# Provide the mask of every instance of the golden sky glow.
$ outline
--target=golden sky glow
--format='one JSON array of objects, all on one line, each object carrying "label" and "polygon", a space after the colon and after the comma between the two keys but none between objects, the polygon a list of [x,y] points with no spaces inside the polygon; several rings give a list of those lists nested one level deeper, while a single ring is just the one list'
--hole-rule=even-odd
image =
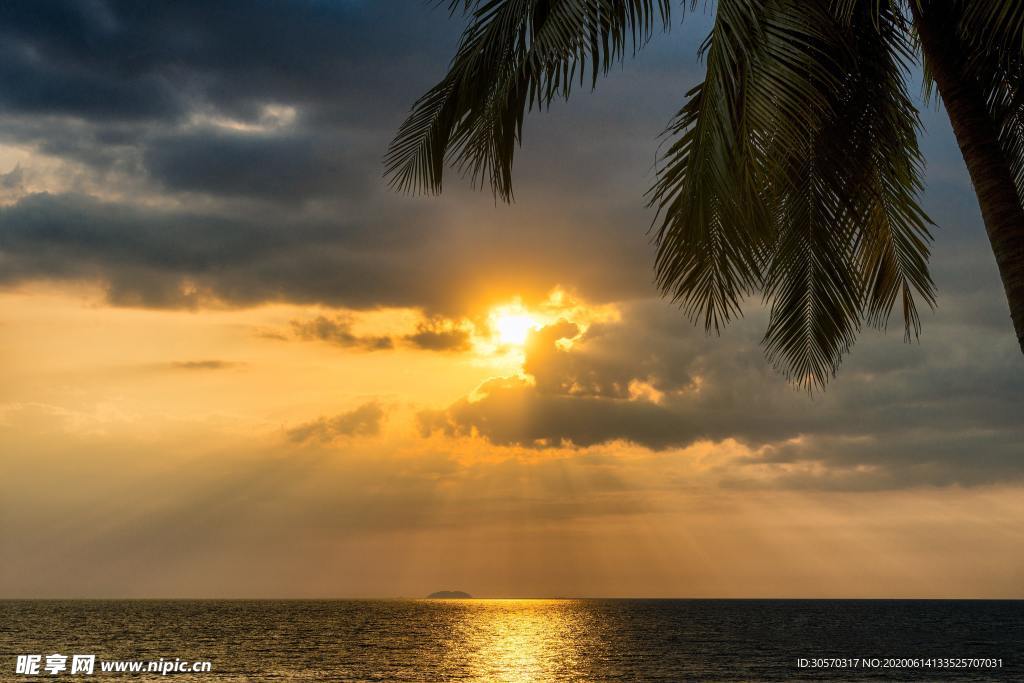
[{"label": "golden sky glow", "polygon": [[[381,179],[381,158],[417,93],[443,72],[458,39],[457,23],[423,3],[295,3],[247,7],[247,23],[265,28],[263,41],[248,40],[224,14],[170,2],[180,32],[148,24],[150,14],[83,2],[82,23],[52,28],[9,16],[11,86],[0,93],[0,597],[233,597],[422,596],[442,588],[480,596],[1024,597],[1024,371],[971,185],[944,114],[923,108],[928,179],[923,208],[942,221],[931,262],[940,303],[922,314],[922,339],[904,345],[895,318],[888,332],[865,330],[828,391],[809,396],[792,388],[763,355],[768,314],[757,297],[744,303],[745,317],[710,335],[657,290],[646,191],[654,175],[655,134],[678,111],[681,94],[704,73],[694,54],[706,28],[697,14],[663,47],[652,46],[604,79],[598,91],[527,119],[516,161],[515,202],[507,205],[449,175],[441,197],[401,196]],[[492,643],[495,657],[513,656],[517,637],[545,637],[526,622]]]},{"label": "golden sky glow", "polygon": [[[858,575],[857,595],[952,595],[984,576],[991,595],[1011,595],[1021,576],[1013,563],[945,564],[941,577],[926,570],[938,549],[926,540],[937,535],[968,545],[994,539],[1008,547],[1021,547],[1012,520],[1021,512],[1012,487],[929,493],[822,494],[771,490],[788,478],[821,476],[813,463],[771,464],[772,446],[757,448],[732,440],[702,440],[683,448],[652,450],[619,440],[601,446],[536,448],[491,443],[478,432],[426,431],[423,411],[439,410],[477,392],[486,405],[494,381],[537,380],[526,373],[528,340],[562,323],[575,341],[550,351],[569,358],[587,347],[581,330],[622,320],[617,306],[591,306],[559,289],[531,308],[518,299],[486,304],[478,321],[426,319],[415,310],[389,309],[366,313],[281,305],[239,310],[162,312],[105,307],[96,290],[29,287],[0,296],[6,330],[1,349],[7,367],[0,416],[8,511],[16,510],[19,528],[6,539],[19,558],[6,567],[6,579],[20,581],[28,592],[108,593],[137,566],[114,550],[119,543],[143,544],[172,532],[183,552],[167,572],[132,581],[138,594],[274,594],[279,576],[302,578],[303,594],[417,594],[437,585],[467,586],[484,595],[585,595],[628,591],[638,595],[829,595],[833,585]],[[424,350],[405,339],[423,326],[467,333],[470,342],[456,350]],[[56,569],[68,554],[83,553],[106,572],[86,587],[64,579]],[[302,337],[302,322],[345,320],[352,339],[393,338],[390,349],[365,348],[328,325],[324,339]],[[622,401],[660,406],[669,396],[652,381],[635,379],[625,389]],[[43,552],[26,552],[44,532],[78,540]],[[316,571],[276,560],[280,546],[301,557],[317,556]],[[272,575],[226,580],[256,556]],[[42,486],[53,492],[52,505],[34,505]],[[887,558],[866,563],[859,559],[868,549]],[[901,534],[916,534],[921,543],[907,545]],[[745,462],[743,482],[731,481]],[[376,579],[356,579],[365,570]]]}]

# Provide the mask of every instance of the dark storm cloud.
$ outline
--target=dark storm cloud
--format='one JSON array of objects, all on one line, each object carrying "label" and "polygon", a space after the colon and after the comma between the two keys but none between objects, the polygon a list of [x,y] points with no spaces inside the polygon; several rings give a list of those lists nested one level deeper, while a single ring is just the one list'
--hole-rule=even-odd
[{"label": "dark storm cloud", "polygon": [[[40,151],[86,163],[100,170],[132,161],[166,190],[292,202],[315,196],[364,193],[367,180],[379,176],[379,162],[390,133],[415,93],[429,82],[430,64],[441,63],[457,28],[441,13],[415,4],[299,1],[137,3],[129,1],[97,0],[89,2],[9,2],[0,7],[0,136],[18,144],[34,142]],[[287,129],[265,134],[237,134],[237,127],[221,131],[197,128],[195,119],[258,127],[268,125],[267,107],[288,107],[294,119],[277,122]],[[354,150],[353,137],[363,141],[363,148]]]},{"label": "dark storm cloud", "polygon": [[[0,40],[4,58],[0,63],[0,107],[12,112],[67,115],[96,120],[124,119],[166,121],[180,118],[201,102],[241,119],[256,119],[264,101],[287,101],[311,107],[321,116],[341,111],[354,86],[363,87],[377,82],[380,96],[390,90],[383,78],[391,67],[414,68],[414,59],[440,47],[432,36],[447,24],[443,13],[418,12],[416,24],[401,21],[414,8],[393,3],[259,0],[255,1],[138,3],[132,0],[53,1],[49,2],[5,2],[0,9]],[[381,65],[383,72],[365,68],[368,62]],[[393,47],[405,44],[396,56]]]},{"label": "dark storm cloud", "polygon": [[187,211],[99,201],[87,196],[35,194],[0,209],[0,285],[45,278],[68,281],[97,280],[107,286],[111,304],[171,308],[199,306],[211,302],[241,306],[277,300],[351,307],[408,306],[446,313],[463,313],[485,293],[542,295],[559,282],[570,282],[599,298],[647,288],[646,260],[639,254],[609,262],[603,260],[616,241],[614,232],[596,230],[586,244],[573,246],[571,234],[551,238],[547,249],[538,252],[535,246],[547,231],[516,206],[498,210],[483,200],[493,219],[492,225],[455,226],[443,221],[429,203],[395,204],[384,215],[347,217],[344,212],[298,212],[276,209]]},{"label": "dark storm cloud", "polygon": [[[373,228],[363,228],[335,219],[297,219],[286,214],[193,213],[100,202],[85,196],[40,194],[26,197],[14,205],[0,209],[0,256],[3,260],[0,282],[12,283],[28,279],[51,278],[67,280],[97,279],[107,284],[112,303],[158,307],[187,307],[201,304],[206,297],[240,305],[276,300],[341,304],[363,307],[386,304],[411,305],[437,303],[442,297],[444,283],[431,281],[428,268],[416,268],[414,253],[387,253],[374,243]],[[391,263],[401,267],[406,277],[393,277],[387,272]],[[412,286],[418,279],[423,284],[419,292]]]},{"label": "dark storm cloud", "polygon": [[288,440],[295,443],[314,442],[326,443],[343,436],[374,436],[380,433],[381,424],[385,417],[385,409],[377,402],[368,402],[350,411],[331,417],[323,417],[288,430],[286,434]]},{"label": "dark storm cloud", "polygon": [[[566,351],[553,343],[576,333],[565,323],[541,331],[530,341],[524,368],[533,375],[533,383],[516,378],[492,380],[478,389],[475,398],[460,400],[445,410],[422,412],[419,423],[426,433],[437,430],[453,436],[479,435],[494,443],[539,448],[570,445],[585,447],[618,440],[636,443],[656,450],[686,446],[702,440],[736,439],[759,451],[744,464],[760,466],[818,463],[825,474],[788,474],[774,483],[794,487],[885,488],[918,483],[971,485],[1024,477],[1024,371],[1011,337],[999,339],[968,338],[955,322],[930,331],[939,339],[922,346],[901,344],[896,338],[868,334],[836,382],[824,395],[808,396],[784,384],[765,367],[758,342],[758,321],[745,321],[721,340],[713,340],[679,323],[669,306],[640,305],[631,308],[621,324],[593,326]],[[741,468],[728,472],[733,485],[750,485]],[[959,320],[955,309],[945,320]]]},{"label": "dark storm cloud", "polygon": [[[594,300],[650,292],[648,221],[642,200],[657,132],[674,109],[687,77],[675,87],[648,87],[663,75],[679,79],[679,66],[662,53],[634,73],[608,79],[609,102],[630,101],[630,108],[592,111],[584,100],[553,111],[529,135],[540,155],[521,157],[519,195],[534,202],[496,208],[489,197],[462,192],[457,181],[440,200],[396,197],[381,179],[381,160],[389,140],[415,98],[442,75],[462,23],[421,2],[133,2],[59,3],[10,2],[0,8],[0,44],[10,57],[0,67],[0,140],[86,167],[87,185],[78,167],[66,173],[72,190],[95,187],[132,197],[141,189],[164,199],[163,206],[202,207],[159,211],[134,203],[105,204],[92,199],[26,198],[3,216],[3,280],[91,278],[109,285],[111,303],[161,307],[199,304],[205,296],[233,306],[280,300],[350,306],[410,305],[459,314],[486,289],[490,295],[539,294],[566,282]],[[564,132],[578,129],[580,120],[591,120],[604,141],[599,149],[571,140]],[[53,227],[50,235],[30,234],[24,223],[39,209]],[[422,343],[458,342],[424,335]]]},{"label": "dark storm cloud", "polygon": [[153,178],[168,189],[288,201],[341,193],[354,194],[367,189],[366,174],[353,168],[347,160],[349,150],[327,139],[309,134],[264,134],[206,131],[157,139],[148,146],[145,153],[145,164]]},{"label": "dark storm cloud", "polygon": [[[87,60],[75,65],[68,54],[55,59],[45,48],[28,36],[15,34],[15,27],[8,23],[18,3],[5,3],[0,19],[4,28],[0,30],[0,107],[7,112],[28,114],[63,115],[106,120],[169,120],[181,116],[186,109],[181,94],[165,79],[154,73],[106,71],[91,69]],[[75,3],[85,10],[86,3]],[[51,3],[36,3],[40,8]]]}]

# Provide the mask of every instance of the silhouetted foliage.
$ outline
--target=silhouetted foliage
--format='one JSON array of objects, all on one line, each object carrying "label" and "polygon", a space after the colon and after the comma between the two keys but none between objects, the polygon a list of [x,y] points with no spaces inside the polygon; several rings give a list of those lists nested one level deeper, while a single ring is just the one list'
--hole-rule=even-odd
[{"label": "silhouetted foliage", "polygon": [[[712,31],[700,48],[707,72],[666,129],[671,138],[648,198],[657,211],[655,275],[660,290],[707,330],[717,331],[741,314],[742,301],[760,292],[771,306],[764,342],[768,356],[790,379],[807,388],[822,387],[836,371],[863,324],[884,328],[898,304],[907,340],[920,334],[919,302],[934,306],[935,294],[928,267],[931,222],[920,206],[922,160],[917,141],[921,123],[908,91],[909,69],[923,47],[927,92],[934,80],[946,104],[978,193],[1022,347],[1024,341],[1024,92],[1020,88],[1024,50],[1024,4],[1014,0],[934,0],[718,0]],[[594,87],[600,75],[670,25],[672,5],[666,0],[450,0],[450,12],[465,14],[469,23],[445,78],[416,102],[386,155],[386,172],[395,188],[406,192],[440,193],[445,167],[449,165],[506,201],[512,198],[511,171],[526,112],[570,95],[574,85]],[[995,144],[970,143],[970,133],[991,130]],[[1008,172],[990,181],[978,179],[997,166]],[[958,79],[976,86],[970,92],[949,85]],[[684,11],[696,10],[696,1],[682,4]]]}]

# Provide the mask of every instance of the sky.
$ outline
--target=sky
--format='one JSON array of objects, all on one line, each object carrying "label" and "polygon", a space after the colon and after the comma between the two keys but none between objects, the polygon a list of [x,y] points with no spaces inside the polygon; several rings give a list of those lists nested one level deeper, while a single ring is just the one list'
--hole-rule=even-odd
[{"label": "sky", "polygon": [[898,316],[887,331],[865,330],[828,390],[810,395],[787,384],[763,356],[764,309],[756,298],[721,336],[707,336],[655,292],[647,189],[653,183],[661,133],[703,71],[696,54],[709,18],[676,12],[671,28],[589,90],[527,117],[510,206],[449,173],[441,197],[399,196],[381,178],[387,144],[418,95],[442,77],[464,21],[421,1],[91,2],[4,2],[0,12],[0,597],[417,597],[443,588],[496,597],[1024,597],[1024,367],[972,189],[943,110],[922,104],[927,188],[921,200],[936,223],[932,263],[939,305],[924,313],[921,340],[905,344]]}]

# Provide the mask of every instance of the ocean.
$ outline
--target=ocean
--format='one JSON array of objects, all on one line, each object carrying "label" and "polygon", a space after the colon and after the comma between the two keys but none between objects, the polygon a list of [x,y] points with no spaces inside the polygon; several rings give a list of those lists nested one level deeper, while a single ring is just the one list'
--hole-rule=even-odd
[{"label": "ocean", "polygon": [[[0,601],[0,680],[347,681],[573,681],[1024,680],[1024,601],[620,600],[476,600],[454,601],[402,600],[248,601]],[[127,665],[179,667],[171,673],[108,673],[101,666]],[[69,673],[73,655],[94,656],[94,674]],[[208,661],[209,672],[179,671]],[[35,663],[40,671],[36,676],[16,673]],[[48,662],[59,671],[53,676],[44,669]]]}]

